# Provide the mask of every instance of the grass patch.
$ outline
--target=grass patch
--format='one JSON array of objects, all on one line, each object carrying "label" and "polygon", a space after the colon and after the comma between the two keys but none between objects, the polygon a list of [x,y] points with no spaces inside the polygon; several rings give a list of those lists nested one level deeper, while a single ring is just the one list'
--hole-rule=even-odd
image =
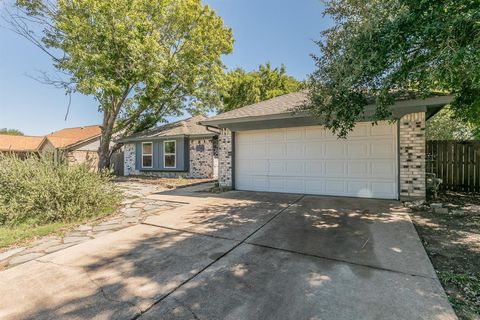
[{"label": "grass patch", "polygon": [[7,226],[0,227],[0,248],[6,247],[22,243],[26,241],[37,237],[41,237],[52,234],[62,234],[64,229],[71,224],[60,222],[37,226],[32,226],[27,224],[23,224],[11,227],[5,227]]}]

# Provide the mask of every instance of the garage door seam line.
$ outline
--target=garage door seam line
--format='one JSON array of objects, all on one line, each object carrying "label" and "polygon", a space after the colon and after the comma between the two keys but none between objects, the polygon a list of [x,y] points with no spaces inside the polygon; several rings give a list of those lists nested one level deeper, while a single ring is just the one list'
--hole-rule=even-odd
[{"label": "garage door seam line", "polygon": [[377,270],[384,271],[401,274],[414,277],[419,277],[432,280],[436,280],[437,279],[429,276],[409,273],[381,267],[358,263],[353,262],[336,258],[327,257],[325,256],[317,255],[281,248],[260,244],[249,242],[245,242],[245,244],[275,250],[306,256],[315,258],[320,259],[328,260],[336,262],[339,262],[352,265],[375,269]]},{"label": "garage door seam line", "polygon": [[208,264],[196,273],[184,281],[174,288],[169,292],[140,313],[131,318],[133,320],[138,319],[149,311],[155,306],[167,298],[180,288],[192,280],[218,261],[243,244],[253,235],[285,211],[293,205],[297,203],[306,196],[302,195],[297,199],[290,203],[284,208],[282,209],[269,219],[248,236],[236,244],[231,248]]}]

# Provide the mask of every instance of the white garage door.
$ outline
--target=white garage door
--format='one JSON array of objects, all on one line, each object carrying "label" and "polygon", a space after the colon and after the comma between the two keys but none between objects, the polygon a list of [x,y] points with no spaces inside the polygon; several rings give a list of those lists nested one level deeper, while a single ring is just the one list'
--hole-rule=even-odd
[{"label": "white garage door", "polygon": [[368,123],[359,123],[346,139],[339,139],[328,130],[321,126],[314,126],[236,132],[235,151],[236,190],[244,190],[331,195],[394,199],[398,197],[397,187],[397,127],[386,122],[380,122],[376,127]]}]

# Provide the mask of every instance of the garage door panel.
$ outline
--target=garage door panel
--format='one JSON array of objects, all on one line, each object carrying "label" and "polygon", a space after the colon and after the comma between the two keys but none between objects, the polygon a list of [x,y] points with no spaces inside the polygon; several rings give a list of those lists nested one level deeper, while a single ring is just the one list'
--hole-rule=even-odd
[{"label": "garage door panel", "polygon": [[367,178],[371,176],[370,169],[370,163],[371,162],[367,161],[350,160],[349,162],[348,160],[347,171],[347,176],[350,177],[354,177],[358,178],[360,177]]},{"label": "garage door panel", "polygon": [[345,161],[343,160],[329,160],[325,161],[325,176],[332,177],[343,177],[345,174]]},{"label": "garage door panel", "polygon": [[333,195],[341,194],[345,194],[346,192],[345,188],[345,184],[344,180],[326,180],[325,183],[325,190],[326,194]]},{"label": "garage door panel", "polygon": [[305,164],[304,160],[287,160],[286,162],[286,166],[285,175],[288,176],[299,176],[304,177],[305,173]]},{"label": "garage door panel", "polygon": [[371,153],[370,154],[372,158],[387,158],[394,159],[395,157],[396,151],[395,142],[391,140],[373,140],[370,144]]},{"label": "garage door panel", "polygon": [[379,122],[379,124],[375,126],[371,126],[371,135],[372,137],[383,136],[393,136],[395,132],[396,128],[395,126],[388,124],[388,122]]},{"label": "garage door panel", "polygon": [[345,143],[342,141],[327,141],[329,142],[325,142],[325,156],[330,158],[334,158],[341,159],[345,157]]},{"label": "garage door panel", "polygon": [[285,143],[270,143],[268,146],[268,159],[284,159],[286,156],[286,147]]},{"label": "garage door panel", "polygon": [[356,141],[354,142],[348,142],[347,145],[347,157],[352,158],[364,158],[369,157],[369,151],[370,143],[366,142],[362,142]]},{"label": "garage door panel", "polygon": [[372,171],[372,177],[379,178],[394,178],[396,175],[396,166],[392,161],[386,160],[379,160],[371,163]]},{"label": "garage door panel", "polygon": [[285,175],[286,168],[286,164],[285,161],[281,160],[269,160],[269,175],[274,175],[281,176]]},{"label": "garage door panel", "polygon": [[325,180],[323,179],[307,179],[305,182],[305,193],[310,194],[325,194]]},{"label": "garage door panel", "polygon": [[321,160],[308,160],[306,161],[305,162],[305,173],[307,177],[321,177],[325,176],[325,168],[324,170],[325,165],[325,161]]},{"label": "garage door panel", "polygon": [[381,122],[378,128],[373,127],[368,123],[358,124],[347,139],[339,139],[332,133],[321,126],[259,130],[242,132],[237,132],[236,164],[236,189],[244,190],[302,193],[395,199],[398,195],[397,141],[396,126]]},{"label": "garage door panel", "polygon": [[267,140],[270,142],[284,142],[285,140],[285,130],[283,129],[271,129],[273,130],[268,130],[267,135]]},{"label": "garage door panel", "polygon": [[348,181],[347,184],[347,191],[349,195],[356,197],[371,197],[374,195],[373,194],[370,187],[369,182],[365,181]]},{"label": "garage door panel", "polygon": [[315,142],[309,142],[305,143],[305,158],[308,159],[323,158],[323,151],[324,147],[322,143],[318,141],[313,141]]}]

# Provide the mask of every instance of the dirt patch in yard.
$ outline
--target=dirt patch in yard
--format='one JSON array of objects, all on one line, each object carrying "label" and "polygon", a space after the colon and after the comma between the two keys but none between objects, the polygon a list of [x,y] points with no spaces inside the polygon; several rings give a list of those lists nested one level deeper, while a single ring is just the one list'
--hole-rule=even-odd
[{"label": "dirt patch in yard", "polygon": [[480,319],[480,194],[469,194],[453,192],[446,192],[430,203],[441,203],[444,208],[448,208],[448,213],[436,213],[427,206],[422,210],[412,210],[411,216],[425,248],[451,303],[460,319]]}]

